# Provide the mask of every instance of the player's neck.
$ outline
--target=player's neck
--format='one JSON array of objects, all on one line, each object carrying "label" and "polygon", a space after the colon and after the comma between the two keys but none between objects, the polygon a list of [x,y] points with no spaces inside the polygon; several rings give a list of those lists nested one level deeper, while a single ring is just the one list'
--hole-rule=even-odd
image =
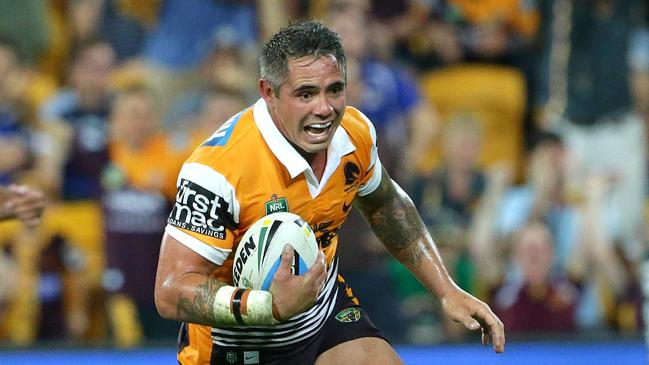
[{"label": "player's neck", "polygon": [[327,152],[326,150],[313,153],[308,153],[295,146],[296,149],[300,154],[309,164],[316,178],[320,181],[323,175],[326,166],[327,158]]}]

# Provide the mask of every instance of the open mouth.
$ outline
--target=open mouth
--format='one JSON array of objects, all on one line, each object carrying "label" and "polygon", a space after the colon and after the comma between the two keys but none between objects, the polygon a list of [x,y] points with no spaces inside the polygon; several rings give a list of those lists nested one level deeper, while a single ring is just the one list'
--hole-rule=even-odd
[{"label": "open mouth", "polygon": [[329,122],[320,123],[316,124],[312,124],[303,128],[310,135],[316,137],[318,137],[326,135],[329,131],[332,125],[333,125],[333,121],[329,121]]}]

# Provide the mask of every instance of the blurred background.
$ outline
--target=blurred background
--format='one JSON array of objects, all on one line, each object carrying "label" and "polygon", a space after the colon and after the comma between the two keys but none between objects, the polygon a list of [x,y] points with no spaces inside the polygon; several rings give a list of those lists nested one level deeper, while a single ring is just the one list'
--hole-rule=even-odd
[{"label": "blurred background", "polygon": [[[267,37],[292,20],[319,18],[342,36],[348,59],[348,102],[367,114],[378,130],[380,159],[397,182],[410,194],[439,248],[451,274],[461,287],[489,303],[505,324],[513,363],[533,363],[530,357],[557,354],[554,345],[579,343],[567,357],[611,351],[621,356],[602,363],[646,363],[643,317],[649,320],[649,261],[647,257],[647,122],[649,118],[649,0],[157,0],[0,0],[0,184],[24,183],[43,189],[51,201],[40,226],[31,230],[16,222],[0,223],[0,358],[5,363],[38,363],[40,349],[102,349],[101,356],[131,348],[131,358],[156,359],[145,349],[160,348],[163,363],[172,363],[178,324],[160,319],[153,304],[153,286],[159,246],[180,165],[190,152],[232,115],[258,99],[256,54]],[[340,269],[375,322],[411,363],[421,363],[417,351],[452,349],[440,356],[453,359],[453,344],[475,343],[478,337],[441,317],[439,305],[398,262],[390,258],[356,212],[341,229]],[[78,350],[64,356],[85,356],[90,352]],[[484,361],[488,349],[475,356]],[[561,364],[557,359],[538,362]]]}]

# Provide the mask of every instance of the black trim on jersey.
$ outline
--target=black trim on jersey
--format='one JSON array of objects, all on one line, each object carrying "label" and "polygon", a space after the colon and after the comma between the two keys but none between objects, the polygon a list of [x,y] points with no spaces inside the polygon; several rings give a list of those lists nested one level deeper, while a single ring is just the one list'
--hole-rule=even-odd
[{"label": "black trim on jersey", "polygon": [[189,340],[188,327],[187,323],[183,322],[182,322],[180,326],[180,328],[178,338],[177,353],[181,353],[183,349],[189,345]]},{"label": "black trim on jersey", "polygon": [[[209,365],[220,365],[218,361],[218,352],[217,347],[218,345],[214,343],[212,343],[212,348],[210,356],[210,360]],[[182,365],[180,362],[179,363],[179,365]]]}]

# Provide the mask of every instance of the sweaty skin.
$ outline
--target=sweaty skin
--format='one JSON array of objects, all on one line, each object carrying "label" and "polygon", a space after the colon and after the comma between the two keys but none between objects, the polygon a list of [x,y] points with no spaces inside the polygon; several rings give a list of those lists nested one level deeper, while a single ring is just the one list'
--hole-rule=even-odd
[{"label": "sweaty skin", "polygon": [[392,180],[384,168],[380,186],[372,193],[367,196],[357,198],[355,203],[370,225],[377,236],[393,256],[408,268],[424,286],[439,297],[446,315],[472,330],[482,329],[482,341],[485,345],[492,341],[495,352],[504,352],[505,338],[503,324],[486,304],[460,289],[452,280],[446,270],[434,243],[411,200],[403,190]]}]

